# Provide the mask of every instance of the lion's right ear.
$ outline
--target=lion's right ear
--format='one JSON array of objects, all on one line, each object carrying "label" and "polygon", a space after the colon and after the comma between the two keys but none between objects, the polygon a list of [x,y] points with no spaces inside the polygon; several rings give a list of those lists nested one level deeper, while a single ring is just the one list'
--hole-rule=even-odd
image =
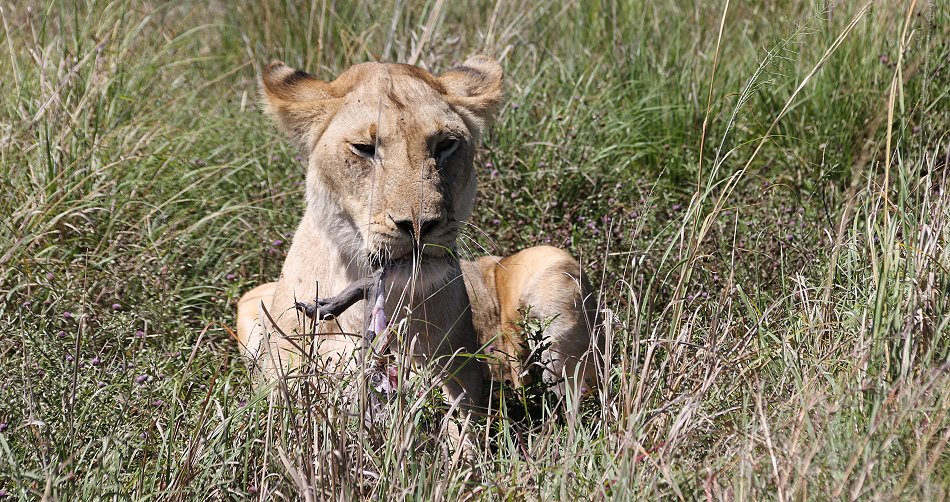
[{"label": "lion's right ear", "polygon": [[278,60],[267,65],[263,72],[261,86],[265,113],[271,117],[301,148],[307,148],[322,131],[325,120],[329,115],[334,100],[329,83],[320,80],[309,73],[291,68]]},{"label": "lion's right ear", "polygon": [[463,63],[450,69],[439,78],[448,91],[452,102],[461,106],[474,114],[479,118],[482,124],[489,122],[503,101],[503,68],[496,60],[486,56],[474,56]]}]

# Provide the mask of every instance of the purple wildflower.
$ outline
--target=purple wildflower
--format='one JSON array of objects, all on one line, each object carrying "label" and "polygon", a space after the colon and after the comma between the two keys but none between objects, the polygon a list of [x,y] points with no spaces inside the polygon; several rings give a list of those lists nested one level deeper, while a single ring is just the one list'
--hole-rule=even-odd
[{"label": "purple wildflower", "polygon": [[48,272],[46,275],[46,277],[49,281],[50,280],[54,279],[55,276],[54,275],[52,272]]},{"label": "purple wildflower", "polygon": [[122,309],[122,305],[118,303],[113,303],[112,306],[112,310],[114,311],[118,311]]},{"label": "purple wildflower", "polygon": [[101,363],[102,362],[98,355],[97,355],[90,360],[90,365],[95,366],[99,366]]},{"label": "purple wildflower", "polygon": [[3,422],[1,423],[0,424],[0,432],[5,432],[9,427],[8,423],[7,422]]},{"label": "purple wildflower", "polygon": [[283,241],[279,239],[277,239],[273,241],[272,244],[274,247],[279,247],[283,245]]},{"label": "purple wildflower", "polygon": [[66,311],[63,313],[63,317],[66,319],[72,319],[73,317],[72,313],[70,311]]},{"label": "purple wildflower", "polygon": [[62,330],[60,330],[57,334],[58,337],[61,338],[65,338],[66,336],[66,332]]},{"label": "purple wildflower", "polygon": [[483,166],[490,169],[494,167],[493,163],[491,162],[486,162]]},{"label": "purple wildflower", "polygon": [[140,329],[135,331],[135,337],[138,338],[144,338],[145,336],[145,332],[142,330]]},{"label": "purple wildflower", "polygon": [[511,106],[512,109],[515,110],[519,109],[520,107],[521,106],[516,103],[512,103]]},{"label": "purple wildflower", "polygon": [[74,358],[71,354],[67,354],[65,357],[65,359],[67,362],[71,362],[75,359]]},{"label": "purple wildflower", "polygon": [[233,273],[230,273],[225,276],[226,280],[230,281],[234,281],[237,277],[237,275]]},{"label": "purple wildflower", "polygon": [[142,374],[135,378],[135,383],[139,384],[141,385],[146,383],[149,379],[149,375],[145,374]]}]

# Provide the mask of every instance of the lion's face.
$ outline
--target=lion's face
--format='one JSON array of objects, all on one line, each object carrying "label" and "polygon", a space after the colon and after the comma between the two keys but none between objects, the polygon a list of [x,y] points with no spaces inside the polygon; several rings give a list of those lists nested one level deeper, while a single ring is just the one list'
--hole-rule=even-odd
[{"label": "lion's face", "polygon": [[311,75],[288,68],[281,63],[271,63],[264,72],[263,87],[267,110],[309,156],[307,179],[308,204],[314,209],[322,228],[330,228],[343,252],[373,269],[383,264],[393,269],[417,267],[435,273],[453,260],[459,227],[470,218],[475,192],[474,152],[488,120],[501,101],[502,70],[495,61],[478,56],[438,78],[414,66],[370,63],[353,66],[332,82],[324,82]]}]

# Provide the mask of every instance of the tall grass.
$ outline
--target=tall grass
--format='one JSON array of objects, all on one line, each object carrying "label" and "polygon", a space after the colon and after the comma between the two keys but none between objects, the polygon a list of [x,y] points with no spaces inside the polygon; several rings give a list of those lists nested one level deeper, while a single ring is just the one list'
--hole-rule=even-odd
[{"label": "tall grass", "polygon": [[[944,499],[950,486],[950,382],[948,209],[950,10],[945,2],[565,2],[272,1],[255,3],[36,1],[0,5],[0,196],[0,378],[0,493],[12,499],[322,499],[329,498],[512,499]],[[415,377],[385,419],[369,424],[351,414],[339,379],[320,373],[303,385],[257,390],[228,333],[240,292],[276,277],[303,205],[301,161],[257,109],[256,79],[263,63],[278,58],[328,79],[352,63],[379,59],[415,62],[437,73],[474,52],[498,56],[506,68],[508,101],[478,156],[480,183],[475,221],[459,243],[464,255],[502,254],[542,242],[567,247],[584,262],[610,315],[610,377],[581,415],[531,421],[501,417],[471,426],[485,448],[468,460],[445,439],[451,417],[426,379]]]}]

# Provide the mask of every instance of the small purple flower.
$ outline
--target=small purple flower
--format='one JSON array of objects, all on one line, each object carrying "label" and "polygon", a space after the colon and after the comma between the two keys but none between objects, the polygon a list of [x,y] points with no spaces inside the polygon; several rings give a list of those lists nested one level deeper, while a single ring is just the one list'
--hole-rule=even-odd
[{"label": "small purple flower", "polygon": [[67,362],[71,362],[75,359],[74,358],[71,354],[67,354],[65,357],[65,359]]},{"label": "small purple flower", "polygon": [[5,432],[9,427],[8,423],[7,422],[3,422],[1,423],[0,424],[0,432]]},{"label": "small purple flower", "polygon": [[889,63],[889,58],[886,54],[882,54],[879,59],[880,63],[885,65]]},{"label": "small purple flower", "polygon": [[142,330],[140,329],[135,331],[135,337],[138,338],[144,338],[145,336],[145,332]]},{"label": "small purple flower", "polygon": [[62,316],[66,319],[71,319],[73,318],[73,314],[69,311],[65,311]]},{"label": "small purple flower", "polygon": [[99,381],[97,384],[97,387],[100,388],[104,388],[107,384],[103,381]]},{"label": "small purple flower", "polygon": [[516,103],[512,103],[511,106],[512,109],[514,110],[518,110],[520,107],[521,106]]},{"label": "small purple flower", "polygon": [[90,361],[90,365],[95,366],[99,366],[101,363],[102,362],[99,356],[97,355],[98,356],[94,356]]},{"label": "small purple flower", "polygon": [[492,225],[497,226],[501,223],[499,219],[493,219],[491,223]]},{"label": "small purple flower", "polygon": [[490,169],[494,167],[494,164],[491,162],[486,162],[483,166]]},{"label": "small purple flower", "polygon": [[682,205],[680,204],[674,204],[671,209],[674,211],[679,211],[682,207]]},{"label": "small purple flower", "polygon": [[163,404],[164,406],[164,401],[160,399],[156,399],[152,403],[154,407],[161,407]]},{"label": "small purple flower", "polygon": [[254,485],[250,485],[248,488],[248,493],[252,495],[257,494],[258,492],[258,490],[256,486]]},{"label": "small purple flower", "polygon": [[57,334],[58,337],[61,338],[65,338],[66,336],[66,332],[62,330],[60,330]]},{"label": "small purple flower", "polygon": [[145,374],[142,374],[135,378],[135,383],[142,385],[146,383],[149,379],[149,375]]},{"label": "small purple flower", "polygon": [[113,303],[112,306],[111,305],[113,311],[118,311],[122,309],[122,305],[118,303]]},{"label": "small purple flower", "polygon": [[200,158],[193,161],[196,166],[201,167],[205,166],[207,164],[205,160]]},{"label": "small purple flower", "polygon": [[237,277],[237,275],[233,273],[230,273],[225,276],[226,280],[230,281],[234,281]]},{"label": "small purple flower", "polygon": [[52,272],[48,272],[46,275],[46,278],[49,280],[53,280],[55,276],[54,275]]},{"label": "small purple flower", "polygon": [[237,405],[238,408],[242,408],[246,406],[247,405],[247,401],[244,399],[240,399]]},{"label": "small purple flower", "polygon": [[490,177],[493,179],[498,177],[499,176],[499,172],[495,169],[492,169],[490,173]]},{"label": "small purple flower", "polygon": [[32,301],[27,300],[22,303],[22,307],[24,308],[28,308],[32,305]]}]

